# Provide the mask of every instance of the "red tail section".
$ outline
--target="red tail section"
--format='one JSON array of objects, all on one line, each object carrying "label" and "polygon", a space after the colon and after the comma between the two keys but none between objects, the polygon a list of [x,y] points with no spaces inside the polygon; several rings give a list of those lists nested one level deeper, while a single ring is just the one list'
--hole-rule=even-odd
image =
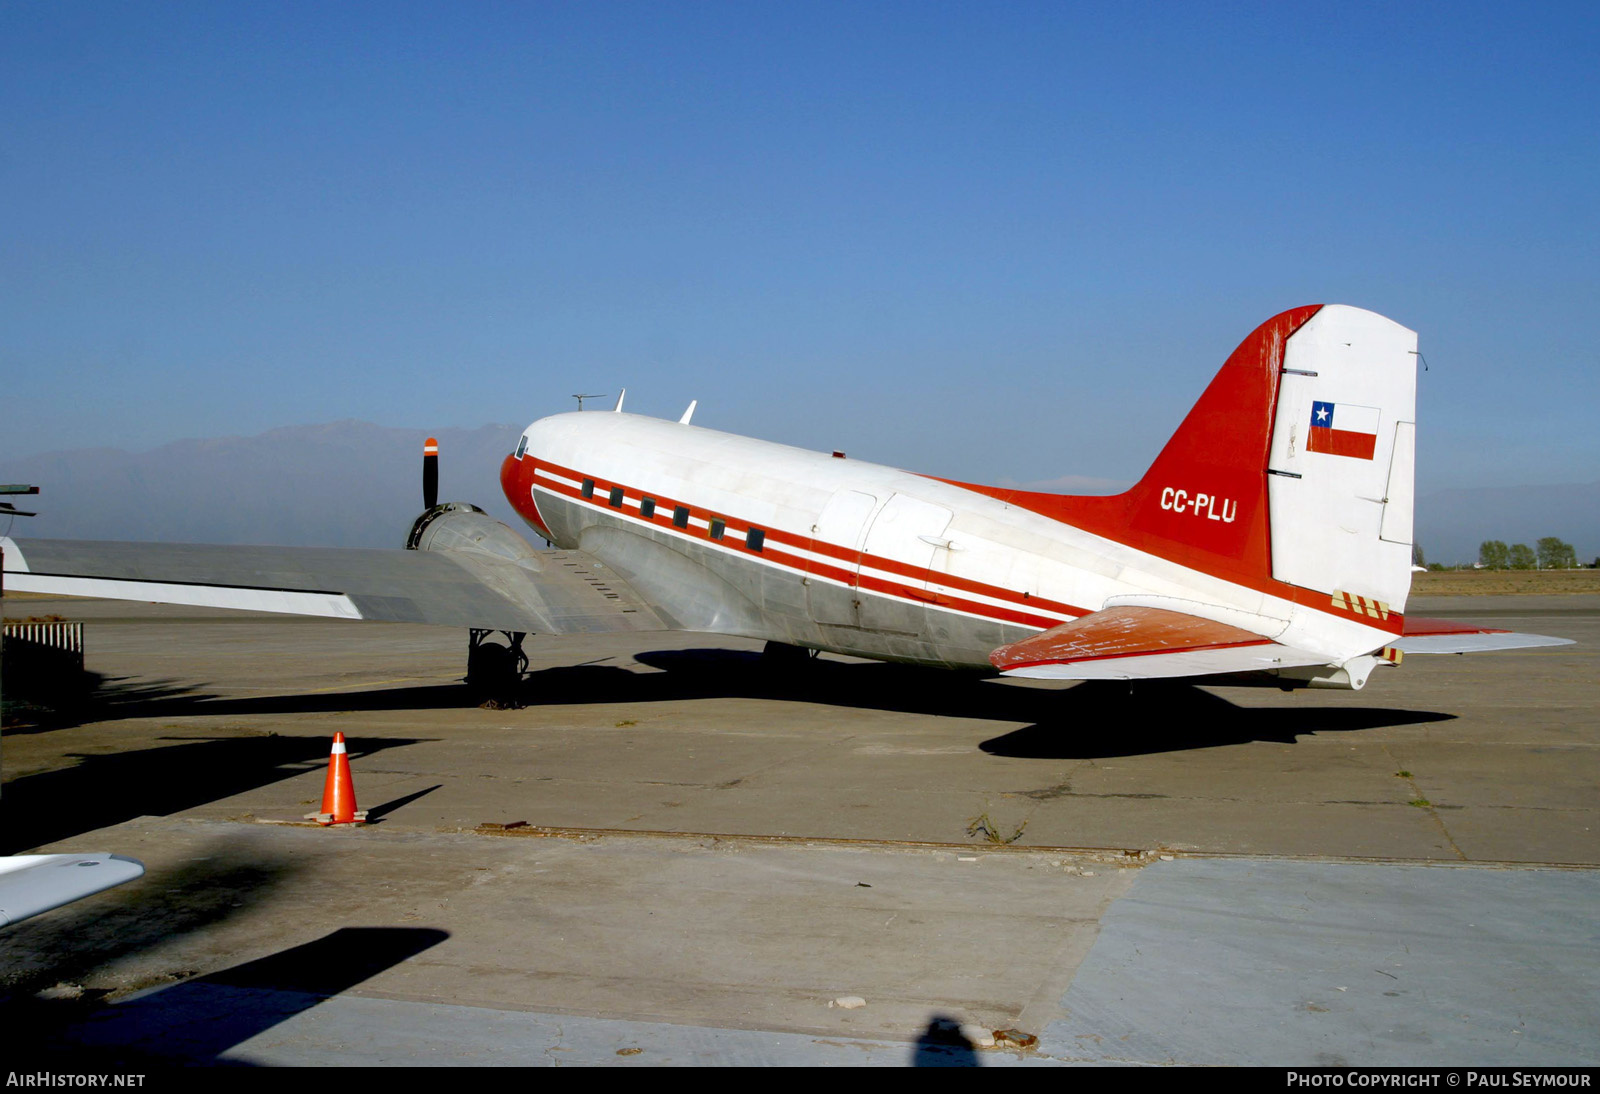
[{"label": "red tail section", "polygon": [[969,487],[1075,526],[1202,571],[1257,587],[1272,578],[1267,470],[1279,380],[1286,340],[1321,308],[1317,305],[1288,310],[1263,323],[1232,353],[1140,482],[1124,494],[1111,497],[1083,497],[979,487]]}]

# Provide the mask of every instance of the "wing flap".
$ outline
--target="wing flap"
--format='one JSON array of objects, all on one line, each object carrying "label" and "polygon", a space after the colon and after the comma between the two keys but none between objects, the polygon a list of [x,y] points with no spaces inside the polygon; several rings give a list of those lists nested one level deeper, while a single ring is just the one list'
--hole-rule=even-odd
[{"label": "wing flap", "polygon": [[990,662],[1006,675],[1046,679],[1148,679],[1263,671],[1329,663],[1326,655],[1295,649],[1239,627],[1166,609],[1125,605],[1096,612],[991,652]]},{"label": "wing flap", "polygon": [[416,551],[48,540],[0,541],[5,557],[4,585],[11,590],[147,601],[353,619],[422,623],[546,633],[665,629],[657,614],[603,563],[581,552],[543,552],[519,561],[480,552],[453,550]]}]

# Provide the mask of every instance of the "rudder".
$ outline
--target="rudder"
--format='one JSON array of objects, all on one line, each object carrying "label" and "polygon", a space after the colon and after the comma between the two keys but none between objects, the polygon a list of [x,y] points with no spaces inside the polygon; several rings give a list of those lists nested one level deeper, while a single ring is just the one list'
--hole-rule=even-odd
[{"label": "rudder", "polygon": [[1413,542],[1414,458],[1417,339],[1414,332],[1376,313],[1348,306],[1326,306],[1303,325],[1287,342],[1276,408],[1268,473],[1273,579],[1328,594],[1359,610],[1362,599],[1383,612],[1402,609],[1409,591]]}]

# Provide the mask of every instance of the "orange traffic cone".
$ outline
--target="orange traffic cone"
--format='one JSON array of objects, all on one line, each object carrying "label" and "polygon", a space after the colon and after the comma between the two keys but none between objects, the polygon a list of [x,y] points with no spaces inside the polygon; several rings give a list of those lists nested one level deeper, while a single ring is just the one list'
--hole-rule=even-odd
[{"label": "orange traffic cone", "polygon": [[309,816],[323,826],[366,823],[367,812],[356,808],[356,800],[343,732],[335,732],[320,812]]}]

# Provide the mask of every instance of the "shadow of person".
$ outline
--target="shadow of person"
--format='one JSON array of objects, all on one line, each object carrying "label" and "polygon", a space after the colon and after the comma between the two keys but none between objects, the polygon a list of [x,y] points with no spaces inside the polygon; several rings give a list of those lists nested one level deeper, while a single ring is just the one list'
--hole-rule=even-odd
[{"label": "shadow of person", "polygon": [[958,1021],[948,1015],[934,1015],[914,1043],[911,1064],[916,1067],[980,1067],[981,1063],[972,1042],[965,1036]]}]

